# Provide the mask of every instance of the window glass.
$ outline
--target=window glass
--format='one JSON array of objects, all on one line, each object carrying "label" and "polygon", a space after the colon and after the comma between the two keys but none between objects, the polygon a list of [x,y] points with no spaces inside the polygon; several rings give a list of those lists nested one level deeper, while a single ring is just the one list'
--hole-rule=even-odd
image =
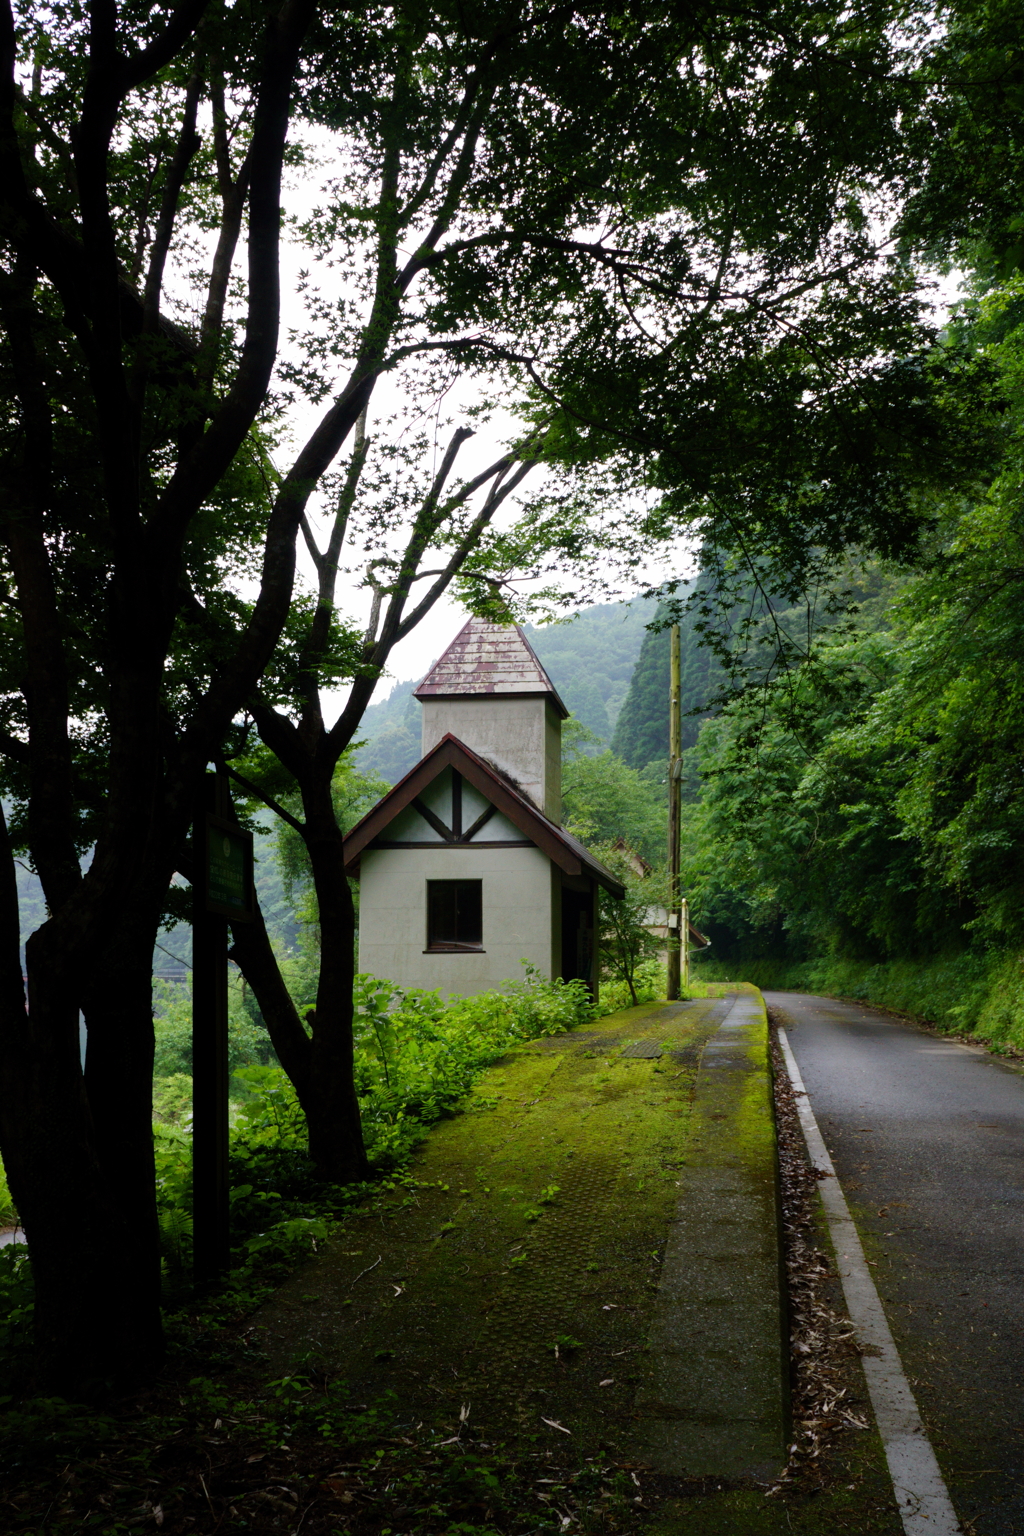
[{"label": "window glass", "polygon": [[427,882],[427,948],[434,950],[460,950],[479,949],[482,944],[482,880],[434,880]]}]

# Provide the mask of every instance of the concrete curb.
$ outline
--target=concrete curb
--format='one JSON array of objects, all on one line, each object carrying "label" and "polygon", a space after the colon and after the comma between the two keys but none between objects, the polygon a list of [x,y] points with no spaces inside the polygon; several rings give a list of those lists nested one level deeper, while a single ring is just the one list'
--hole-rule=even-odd
[{"label": "concrete curb", "polygon": [[692,1109],[692,1129],[687,1164],[680,1172],[680,1201],[671,1227],[649,1339],[652,1375],[637,1397],[639,1442],[657,1471],[674,1476],[772,1479],[785,1463],[789,1416],[788,1328],[781,1256],[778,1167],[767,1019],[759,991],[740,992],[702,1053]]}]

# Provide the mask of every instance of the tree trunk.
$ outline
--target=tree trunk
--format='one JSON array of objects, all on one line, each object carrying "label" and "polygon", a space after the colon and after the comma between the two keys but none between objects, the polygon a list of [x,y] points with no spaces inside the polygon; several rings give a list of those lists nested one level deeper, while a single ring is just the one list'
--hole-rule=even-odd
[{"label": "tree trunk", "polygon": [[343,866],[343,836],[335,817],[329,779],[321,785],[311,772],[302,790],[306,820],[304,833],[318,902],[321,937],[320,975],[310,1040],[282,978],[261,913],[254,923],[233,926],[231,955],[254,994],[281,1066],[291,1081],[307,1121],[309,1154],[320,1177],[330,1182],[351,1183],[365,1178],[369,1171],[354,1080],[353,1004],[355,913],[350,887]]},{"label": "tree trunk", "polygon": [[[119,1027],[110,1031],[109,1057],[122,1050],[126,1063],[120,1074],[123,1095],[101,1106],[98,1132],[80,1063],[79,1026],[81,966],[53,918],[27,942],[28,1013],[6,1018],[3,1030],[3,1084],[0,1093],[0,1129],[10,1186],[29,1244],[35,1289],[36,1368],[40,1385],[78,1395],[93,1395],[111,1385],[123,1386],[150,1373],[159,1360],[162,1346],[153,1175],[151,1080],[139,1086],[147,1051],[131,1037],[148,1031],[150,1072],[152,1057],[152,1026],[148,989],[151,948],[146,957],[146,995],[141,1016],[137,999],[132,1032]],[[121,951],[117,962],[129,975],[140,972],[142,959]],[[117,986],[125,1002],[139,988]]]},{"label": "tree trunk", "polygon": [[312,1047],[296,1008],[285,984],[257,902],[255,921],[232,925],[232,944],[228,955],[238,966],[255,997],[279,1062],[287,1074],[305,1111],[311,1071]]},{"label": "tree trunk", "polygon": [[310,1154],[321,1177],[337,1182],[355,1182],[369,1174],[354,1078],[354,1042],[355,910],[343,859],[343,835],[335,818],[329,773],[303,790],[306,835],[318,905],[321,940],[320,970],[311,1048],[311,1073],[306,1105]]},{"label": "tree trunk", "polygon": [[152,956],[159,923],[160,901],[150,901],[146,912],[141,903],[128,905],[124,919],[109,930],[98,963],[90,969],[82,999],[87,1028],[85,1086],[101,1171],[123,1245],[122,1278],[132,1297],[131,1335],[144,1371],[159,1363],[163,1349],[160,1313],[160,1247],[156,1200],[152,1108],[154,1040],[152,992]]}]

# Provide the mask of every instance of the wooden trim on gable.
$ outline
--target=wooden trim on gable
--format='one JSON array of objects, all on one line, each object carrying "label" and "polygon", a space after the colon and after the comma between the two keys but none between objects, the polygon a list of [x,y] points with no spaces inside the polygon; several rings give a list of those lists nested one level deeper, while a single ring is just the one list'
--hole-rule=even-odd
[{"label": "wooden trim on gable", "polygon": [[453,841],[453,829],[449,828],[417,795],[412,802],[412,806],[416,811],[441,838],[446,844]]},{"label": "wooden trim on gable", "polygon": [[[502,781],[498,775],[449,734],[418,764],[350,832],[344,840],[344,859],[346,870],[351,872],[361,852],[377,839],[400,812],[410,806],[445,768],[453,768],[566,874],[579,875],[582,871],[582,862],[559,836],[557,830],[537,811]],[[449,841],[435,846],[452,847],[454,842]]]},{"label": "wooden trim on gable", "polygon": [[531,839],[519,840],[508,839],[494,840],[479,840],[472,842],[461,840],[442,844],[434,841],[391,840],[381,838],[371,843],[366,851],[412,849],[435,851],[444,847],[445,851],[515,848],[513,849],[533,848],[537,846]]},{"label": "wooden trim on gable", "polygon": [[[565,875],[596,881],[618,900],[626,894],[622,883],[589,854],[585,847],[545,817],[520,790],[504,779],[502,774],[449,733],[348,833],[344,841],[344,866],[347,873],[354,874],[358,868],[360,855],[370,844],[379,847],[388,843],[382,834],[399,813],[415,803],[426,787],[448,767],[472,786],[526,838],[526,845],[538,847]],[[469,841],[490,819],[491,811],[485,812],[459,837],[421,804],[415,807],[446,839],[428,847],[445,849],[497,846],[524,846],[511,839],[492,842],[484,839]],[[411,842],[395,843],[390,846],[417,846]]]}]

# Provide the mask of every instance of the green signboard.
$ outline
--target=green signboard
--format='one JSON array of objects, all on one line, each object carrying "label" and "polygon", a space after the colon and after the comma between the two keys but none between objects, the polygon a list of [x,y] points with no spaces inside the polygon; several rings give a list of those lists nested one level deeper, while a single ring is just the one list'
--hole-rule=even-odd
[{"label": "green signboard", "polygon": [[250,920],[253,915],[253,844],[252,835],[216,816],[208,815],[206,821],[206,911],[235,920]]}]

